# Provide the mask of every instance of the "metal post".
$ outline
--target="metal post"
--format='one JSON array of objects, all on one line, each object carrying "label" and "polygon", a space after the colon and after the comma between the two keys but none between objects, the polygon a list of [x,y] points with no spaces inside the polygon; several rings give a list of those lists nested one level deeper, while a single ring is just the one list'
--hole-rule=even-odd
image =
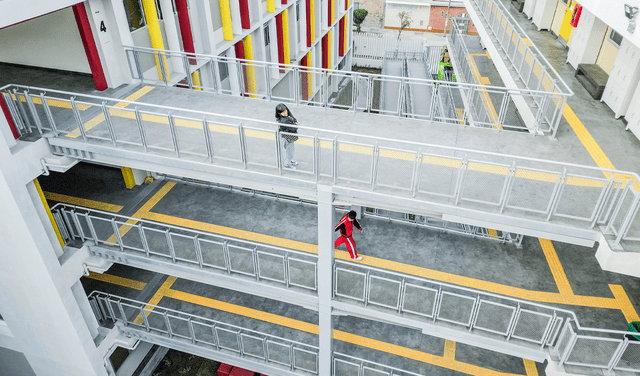
[{"label": "metal post", "polygon": [[205,144],[207,151],[207,155],[210,163],[214,162],[213,161],[213,154],[214,156],[213,150],[208,122],[206,116],[204,116],[202,122],[203,132],[205,140]]},{"label": "metal post", "polygon": [[169,250],[172,261],[174,264],[176,261],[176,256],[175,251],[172,240],[171,236],[170,231],[168,228],[166,231],[165,229],[165,236]]},{"label": "metal post", "polygon": [[76,103],[75,102],[75,97],[70,98],[73,114],[83,139],[86,143],[87,139],[86,130],[85,130],[83,122]]},{"label": "metal post", "polygon": [[167,67],[165,63],[165,59],[166,55],[163,53],[158,52],[156,53],[156,57],[158,60],[160,65],[160,69],[162,74],[162,79],[166,87],[170,86],[169,85],[167,74]]},{"label": "metal post", "polygon": [[633,202],[626,215],[621,225],[616,238],[614,242],[614,247],[618,247],[620,243],[626,236],[637,214],[638,210],[638,204],[640,200],[640,195],[636,195]]},{"label": "metal post", "polygon": [[29,133],[22,119],[13,99],[13,95],[9,92],[10,93],[2,93],[3,97],[11,115],[12,119],[13,119],[20,136],[22,136],[26,133]]},{"label": "metal post", "polygon": [[47,100],[45,97],[45,93],[41,93],[39,96],[48,121],[50,125],[55,137],[58,137],[59,133],[56,126],[55,121],[52,114]]},{"label": "metal post", "polygon": [[317,131],[314,136],[313,143],[313,173],[315,176],[317,182],[319,179],[319,169],[320,165],[319,160],[320,156],[319,152],[320,148],[318,135]]},{"label": "metal post", "polygon": [[146,257],[149,257],[150,255],[150,251],[149,247],[144,230],[144,229],[141,223],[138,227],[140,237],[142,245],[146,255]]},{"label": "metal post", "polygon": [[116,236],[117,241],[117,245],[119,246],[121,251],[124,252],[124,250],[122,238],[119,230],[115,221],[115,219],[113,216],[110,221],[112,225],[112,227]]},{"label": "metal post", "polygon": [[379,153],[378,143],[376,142],[373,148],[372,153],[371,174],[370,182],[371,184],[371,191],[374,191],[376,179],[376,176]]},{"label": "metal post", "polygon": [[417,193],[419,184],[421,166],[422,164],[422,158],[423,156],[421,152],[421,147],[418,152],[414,161],[414,168],[412,176],[412,186],[411,184],[412,197],[415,197]]},{"label": "metal post", "polygon": [[294,84],[294,98],[295,104],[299,106],[300,105],[301,95],[301,89],[302,91],[300,80],[300,71],[298,67],[299,66],[295,66],[292,72],[293,76]]},{"label": "metal post", "polygon": [[190,72],[190,67],[189,60],[186,54],[183,54],[182,57],[183,64],[183,68],[185,72],[186,77],[185,77],[189,89],[193,89],[193,81]]},{"label": "metal post", "polygon": [[117,145],[116,136],[112,121],[110,116],[109,109],[106,105],[107,101],[103,101],[101,105],[104,118],[105,118],[105,122],[107,126],[112,143],[115,147]]},{"label": "metal post", "polygon": [[136,106],[134,110],[135,111],[135,115],[136,121],[141,139],[141,142],[145,152],[148,152],[148,145],[146,137],[146,132],[145,132],[143,123],[141,115],[139,110],[139,106]]},{"label": "metal post", "polygon": [[211,75],[212,75],[214,82],[214,91],[218,94],[222,94],[222,89],[221,82],[219,74],[218,62],[212,58],[211,58],[208,63]]},{"label": "metal post", "polygon": [[275,134],[275,142],[277,165],[279,174],[282,175],[282,158],[283,160],[282,154],[282,150],[281,137],[280,130],[278,129]]},{"label": "metal post", "polygon": [[172,111],[169,111],[167,116],[171,134],[172,140],[174,146],[174,150],[176,154],[177,157],[180,158],[179,144],[175,122],[172,113]]},{"label": "metal post", "polygon": [[319,371],[319,375],[331,375],[332,338],[332,303],[333,289],[332,282],[334,278],[331,278],[334,272],[334,249],[333,244],[334,234],[332,230],[334,223],[333,217],[334,215],[332,187],[318,185],[317,195],[318,199],[318,274],[328,278],[319,278],[318,290],[319,354],[318,353]]},{"label": "metal post", "polygon": [[25,100],[33,118],[37,129],[41,136],[43,134],[42,125],[42,124],[35,108],[35,106],[32,99],[27,90],[25,90],[24,93]]},{"label": "metal post", "polygon": [[338,159],[339,155],[338,148],[337,136],[334,136],[333,145],[332,143],[333,159],[332,170],[333,182],[334,186],[336,184],[338,173]]},{"label": "metal post", "polygon": [[247,155],[245,138],[244,129],[241,121],[238,128],[239,135],[239,139],[241,150],[241,156],[244,167],[246,170],[248,166]]},{"label": "metal post", "polygon": [[135,66],[136,66],[136,70],[138,74],[138,78],[140,79],[142,85],[144,82],[144,77],[139,59],[139,53],[138,51],[134,49],[133,51]]},{"label": "metal post", "polygon": [[451,0],[449,0],[448,4],[446,17],[445,20],[444,34],[442,35],[446,37],[447,33],[447,21],[449,21],[450,16],[450,12]]},{"label": "metal post", "polygon": [[267,98],[271,103],[272,96],[270,71],[271,69],[269,65],[265,64],[264,66],[265,76],[265,86]]},{"label": "metal post", "polygon": [[558,189],[554,192],[556,194],[552,196],[551,201],[551,206],[549,212],[547,216],[547,221],[549,221],[551,217],[554,213],[558,204],[559,200],[562,195],[566,181],[567,170],[564,166],[562,175],[560,180]]}]

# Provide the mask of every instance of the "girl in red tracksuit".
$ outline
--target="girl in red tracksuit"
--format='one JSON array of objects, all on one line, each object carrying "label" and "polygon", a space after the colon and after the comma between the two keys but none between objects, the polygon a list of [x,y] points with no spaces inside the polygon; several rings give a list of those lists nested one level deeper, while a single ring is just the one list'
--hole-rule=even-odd
[{"label": "girl in red tracksuit", "polygon": [[341,236],[335,241],[335,245],[336,249],[340,244],[345,244],[349,252],[351,259],[358,261],[363,259],[357,254],[356,250],[356,246],[355,242],[352,237],[352,231],[354,224],[361,232],[363,231],[359,223],[356,218],[357,213],[355,211],[351,211],[342,217],[336,226],[334,231],[340,231]]}]

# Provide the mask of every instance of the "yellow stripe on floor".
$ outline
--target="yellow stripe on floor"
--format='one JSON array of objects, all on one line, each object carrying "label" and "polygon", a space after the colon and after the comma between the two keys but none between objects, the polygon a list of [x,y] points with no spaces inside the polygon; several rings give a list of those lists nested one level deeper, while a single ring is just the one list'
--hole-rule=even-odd
[{"label": "yellow stripe on floor", "polygon": [[[71,103],[67,101],[58,100],[46,98],[48,106],[63,108],[72,109]],[[84,111],[92,106],[83,104],[77,104],[78,110]],[[34,104],[42,104],[41,98],[37,97],[31,97]],[[22,102],[26,102],[26,99],[24,95],[19,95],[20,101]],[[15,94],[12,94],[14,101],[16,97]]]},{"label": "yellow stripe on floor", "polygon": [[49,200],[75,205],[81,206],[94,209],[117,213],[124,207],[120,205],[111,204],[93,200],[80,198],[56,193],[52,192],[44,192],[45,197]]},{"label": "yellow stripe on floor", "polygon": [[560,294],[565,294],[572,295],[574,294],[564,270],[553,245],[550,240],[538,238],[548,263],[557,286],[559,290]]},{"label": "yellow stripe on floor", "polygon": [[[161,299],[166,295],[170,288],[177,279],[177,277],[169,276],[157,291],[144,308],[147,317],[153,309],[157,306]],[[139,314],[133,322],[137,324],[142,324],[144,321],[142,316],[143,315]]]},{"label": "yellow stripe on floor", "polygon": [[538,371],[535,362],[531,360],[525,359],[523,359],[524,364],[527,376],[538,376]]},{"label": "yellow stripe on floor", "polygon": [[456,342],[454,341],[449,340],[445,340],[444,351],[443,357],[446,358],[455,359],[456,346]]},{"label": "yellow stripe on floor", "polygon": [[131,288],[138,290],[143,290],[146,285],[146,283],[134,280],[105,273],[101,274],[93,272],[90,272],[90,275],[84,277],[104,282],[121,286]]}]

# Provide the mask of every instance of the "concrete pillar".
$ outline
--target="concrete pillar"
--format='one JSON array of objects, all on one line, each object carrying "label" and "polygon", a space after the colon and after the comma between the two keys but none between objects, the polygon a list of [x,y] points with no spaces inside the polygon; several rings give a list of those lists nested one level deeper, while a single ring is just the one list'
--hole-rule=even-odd
[{"label": "concrete pillar", "polygon": [[319,308],[319,375],[331,375],[332,337],[332,305],[333,290],[332,290],[334,255],[335,251],[333,242],[334,238],[334,213],[332,188],[327,186],[318,185],[318,286]]},{"label": "concrete pillar", "polygon": [[[0,241],[3,245],[3,250],[0,254],[0,299],[3,309],[3,318],[36,375],[107,376],[102,359],[95,346],[92,335],[87,326],[77,302],[70,288],[58,285],[60,278],[56,278],[60,265],[35,205],[43,205],[39,202],[34,203],[27,187],[9,183],[17,180],[3,171],[0,174],[0,194],[3,198],[0,202],[0,228],[12,230],[0,232]],[[1,286],[11,286],[10,290]]]},{"label": "concrete pillar", "polygon": [[578,64],[594,64],[597,59],[602,41],[605,37],[607,26],[606,24],[585,8],[583,8],[578,25],[574,30],[571,44],[567,58],[567,62],[577,69]]},{"label": "concrete pillar", "polygon": [[[172,0],[160,0],[160,4],[163,14],[163,21],[165,33],[167,40],[167,49],[173,51],[181,51],[180,42],[180,38],[175,16],[173,12]],[[172,71],[178,73],[185,73],[183,59],[179,57],[171,57],[170,60]]]}]

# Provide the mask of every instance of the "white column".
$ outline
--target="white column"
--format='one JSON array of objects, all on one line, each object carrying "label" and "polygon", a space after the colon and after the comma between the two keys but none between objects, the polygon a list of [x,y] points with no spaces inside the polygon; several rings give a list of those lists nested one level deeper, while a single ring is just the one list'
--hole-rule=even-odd
[{"label": "white column", "polygon": [[3,245],[0,255],[0,298],[3,308],[3,318],[33,369],[36,375],[95,376],[107,376],[102,359],[96,349],[91,333],[87,326],[70,287],[56,286],[56,271],[60,270],[60,265],[35,207],[38,203],[34,203],[26,187],[12,186],[8,183],[16,178],[0,173],[0,194],[3,198],[0,202],[0,228],[12,230],[0,232],[0,241]]},{"label": "white column", "polygon": [[[167,49],[173,51],[181,51],[179,35],[176,18],[173,9],[172,0],[160,0],[160,5],[163,15],[163,22],[167,39]],[[172,71],[178,73],[184,73],[184,64],[182,58],[178,57],[171,57],[170,60]]]},{"label": "white column", "polygon": [[603,39],[604,39],[607,28],[606,24],[585,8],[584,7],[577,27],[574,29],[572,41],[567,57],[567,61],[577,70],[578,64],[594,64],[597,59]]},{"label": "white column", "polygon": [[331,375],[332,340],[332,309],[333,285],[334,243],[334,209],[332,204],[333,200],[332,187],[319,185],[317,195],[318,201],[318,276],[319,318],[319,375]]},{"label": "white column", "polygon": [[[239,71],[236,63],[231,63],[227,64],[229,76],[230,89],[233,95],[238,95],[240,92],[239,80],[244,78],[238,76]],[[226,51],[226,56],[230,58],[234,58],[236,57],[235,53],[235,49],[232,47]]]}]

